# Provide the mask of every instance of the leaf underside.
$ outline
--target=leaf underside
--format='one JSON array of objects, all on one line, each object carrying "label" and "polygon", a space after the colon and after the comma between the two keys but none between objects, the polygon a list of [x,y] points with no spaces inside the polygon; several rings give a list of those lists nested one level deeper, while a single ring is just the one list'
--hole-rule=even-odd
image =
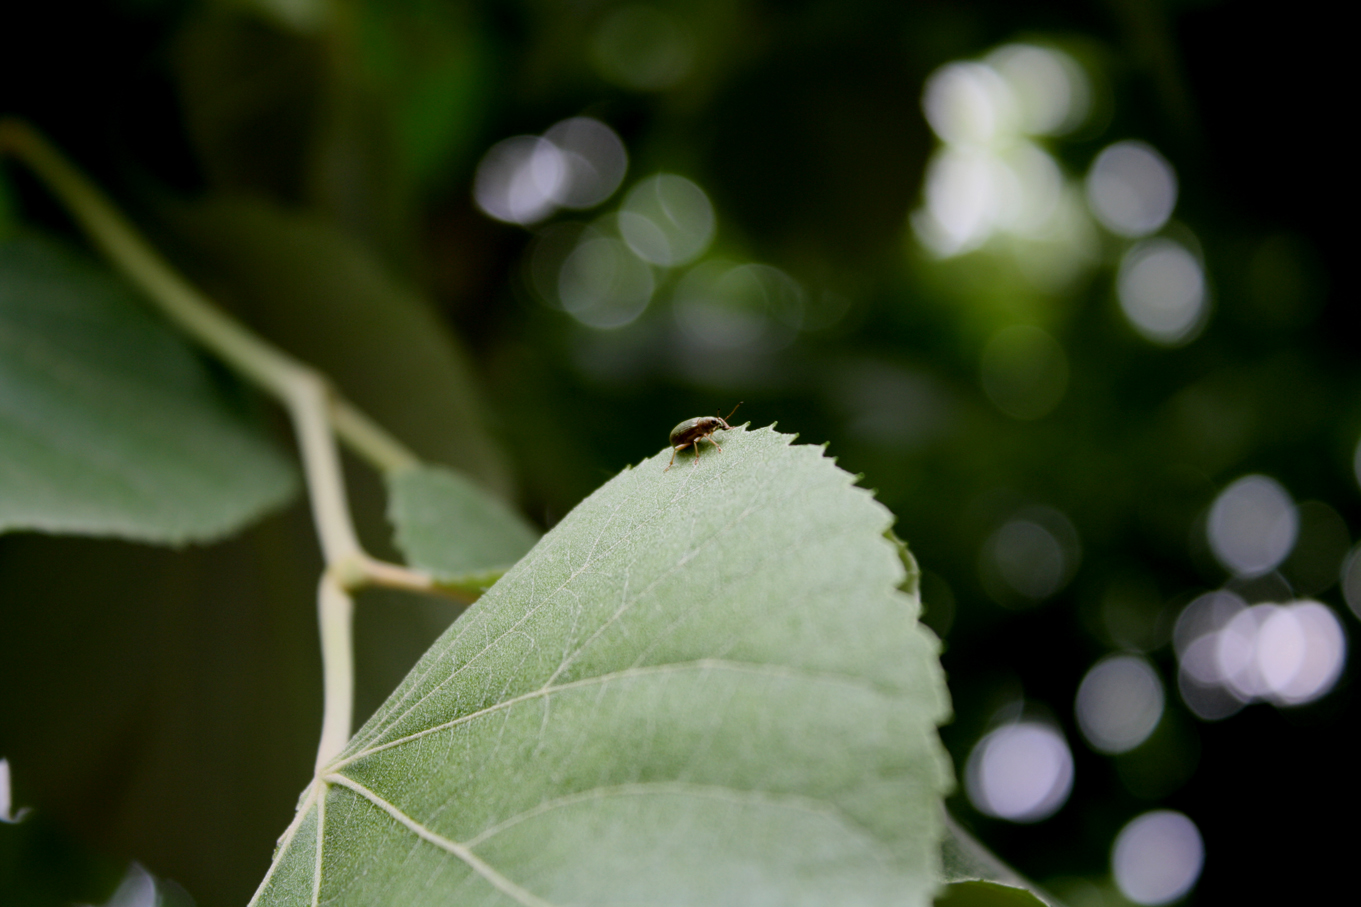
[{"label": "leaf underside", "polygon": [[929,904],[940,878],[941,794],[950,786],[950,768],[935,731],[949,710],[933,637],[917,623],[918,601],[896,590],[905,573],[892,544],[883,537],[892,516],[820,452],[772,430],[725,432],[723,453],[664,471],[670,449],[623,472],[579,505],[443,635],[307,793],[253,904],[556,905],[838,905]]},{"label": "leaf underside", "polygon": [[131,289],[113,274],[50,241],[30,237],[0,244],[0,531],[19,529],[116,537],[165,544],[211,541],[230,533],[291,499],[299,483],[290,461],[249,416],[250,401],[232,381],[214,376],[184,340],[139,302]]}]

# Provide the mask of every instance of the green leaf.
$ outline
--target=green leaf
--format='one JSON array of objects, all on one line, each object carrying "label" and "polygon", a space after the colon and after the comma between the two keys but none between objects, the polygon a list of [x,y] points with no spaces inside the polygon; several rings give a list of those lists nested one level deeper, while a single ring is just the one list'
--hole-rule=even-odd
[{"label": "green leaf", "polygon": [[532,548],[540,535],[522,517],[460,475],[438,467],[425,466],[389,473],[387,480],[390,497],[389,516],[395,528],[395,542],[410,565],[426,571],[445,585],[474,587],[481,591]]},{"label": "green leaf", "polygon": [[941,846],[943,873],[947,885],[936,897],[936,907],[1045,907],[1058,904],[1051,897],[1033,886],[993,854],[947,814],[946,821],[946,834]]},{"label": "green leaf", "polygon": [[210,372],[189,345],[139,302],[129,288],[109,272],[48,241],[29,238],[0,244],[0,531],[19,529],[108,536],[170,544],[213,540],[230,533],[285,503],[297,491],[297,477],[289,461],[246,414],[247,402],[237,387]]},{"label": "green leaf", "polygon": [[884,534],[893,517],[817,449],[772,431],[735,429],[700,464],[684,454],[668,472],[669,449],[618,475],[576,508],[445,633],[307,793],[253,904],[268,905],[320,901],[330,904],[836,904],[928,904],[940,881],[941,794],[951,785],[949,763],[934,729],[949,711],[934,637],[917,623],[918,600],[897,590],[904,566]]}]

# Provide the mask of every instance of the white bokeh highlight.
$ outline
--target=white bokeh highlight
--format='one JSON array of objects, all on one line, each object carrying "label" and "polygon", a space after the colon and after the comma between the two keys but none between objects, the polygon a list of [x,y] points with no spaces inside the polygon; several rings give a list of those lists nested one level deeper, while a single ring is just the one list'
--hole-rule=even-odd
[{"label": "white bokeh highlight", "polygon": [[1247,704],[1261,700],[1283,708],[1303,705],[1323,697],[1334,687],[1346,664],[1347,642],[1342,623],[1330,607],[1308,599],[1285,604],[1265,603],[1248,606],[1235,594],[1222,590],[1196,598],[1180,615],[1173,635],[1179,662],[1179,690],[1188,707],[1203,720],[1219,720],[1234,714]]},{"label": "white bokeh highlight", "polygon": [[1134,238],[1150,235],[1160,229],[1169,219],[1176,203],[1178,191],[1177,177],[1171,165],[1151,146],[1139,141],[1122,141],[1107,147],[1095,159],[1089,170],[1086,182],[1088,203],[1093,214],[1102,225],[1117,235]]},{"label": "white bokeh highlight", "polygon": [[1071,751],[1061,733],[1050,725],[1033,722],[1021,722],[998,727],[981,739],[970,754],[965,773],[966,790],[972,804],[983,813],[1017,823],[1038,822],[1054,814],[1066,802],[1072,789],[1074,769]]},{"label": "white bokeh highlight", "polygon": [[473,193],[476,204],[487,215],[503,222],[529,226],[547,218],[561,208],[584,209],[600,204],[618,189],[627,168],[627,153],[620,138],[605,124],[588,117],[574,117],[554,125],[542,136],[515,136],[494,144],[481,159],[474,177]]},{"label": "white bokeh highlight", "polygon": [[1178,690],[1189,709],[1202,720],[1215,721],[1229,717],[1242,709],[1247,703],[1227,688],[1219,662],[1219,633],[1240,613],[1249,607],[1238,595],[1226,590],[1218,590],[1198,597],[1185,607],[1179,615],[1173,631],[1173,640],[1179,663]]},{"label": "white bokeh highlight", "polygon": [[629,191],[621,207],[618,217],[619,232],[629,247],[640,258],[657,266],[672,267],[692,262],[707,249],[715,233],[715,216],[713,207],[704,191],[694,182],[675,174],[659,174],[639,182]]},{"label": "white bokeh highlight", "polygon": [[1208,311],[1205,275],[1200,261],[1181,244],[1169,239],[1157,238],[1137,244],[1126,253],[1122,259],[1116,281],[1117,294],[1122,311],[1135,330],[1148,340],[1162,345],[1177,346],[1193,340],[1204,325]]},{"label": "white bokeh highlight", "polygon": [[1303,601],[1274,609],[1263,615],[1256,632],[1254,657],[1256,670],[1261,679],[1262,696],[1269,701],[1286,706],[1301,705],[1315,700],[1331,690],[1338,680],[1345,662],[1346,642],[1342,626],[1332,609],[1316,601]]},{"label": "white bokeh highlight", "polygon": [[1026,44],[1007,44],[988,55],[987,63],[1001,75],[1010,88],[1019,128],[1028,135],[1043,136],[1058,135],[1071,131],[1084,121],[1090,109],[1091,91],[1085,74],[1071,56],[1056,49]]},{"label": "white bokeh highlight", "polygon": [[619,188],[627,169],[628,157],[624,144],[615,132],[599,120],[587,117],[574,117],[555,124],[544,133],[544,138],[558,148],[567,172],[551,198],[562,208],[582,210],[601,204]]},{"label": "white bokeh highlight", "polygon": [[955,61],[936,70],[925,82],[921,104],[927,121],[942,143],[926,167],[923,206],[912,214],[911,222],[919,243],[939,257],[952,257],[980,248],[997,234],[1059,246],[1071,254],[1030,256],[1045,263],[1044,271],[1067,272],[1068,258],[1086,256],[1085,244],[1073,242],[1072,212],[1064,204],[1069,184],[1054,157],[1032,139],[1069,131],[1084,120],[1089,109],[1090,89],[1084,71],[1070,56],[1052,48],[1026,44],[1009,44],[997,49],[984,61]]},{"label": "white bokeh highlight", "polygon": [[534,136],[515,136],[497,143],[483,156],[475,174],[473,192],[477,206],[492,218],[508,223],[527,225],[535,223],[547,217],[556,209],[555,196],[560,192],[567,177],[567,165],[559,149],[545,138]]},{"label": "white bokeh highlight", "polygon": [[557,295],[561,307],[578,321],[590,327],[605,329],[622,327],[637,319],[647,307],[655,290],[655,280],[650,266],[637,258],[621,240],[592,231],[584,236],[562,263],[558,277]]},{"label": "white bokeh highlight", "polygon": [[1255,576],[1271,571],[1291,553],[1298,534],[1298,512],[1289,494],[1276,480],[1257,474],[1240,478],[1224,489],[1210,506],[1207,522],[1208,541],[1215,556],[1226,569],[1239,576]]},{"label": "white bokeh highlight", "polygon": [[1119,832],[1113,845],[1111,859],[1112,874],[1121,893],[1136,904],[1159,905],[1171,903],[1186,895],[1198,881],[1204,864],[1204,844],[1197,826],[1182,813],[1169,810],[1156,810],[1144,814],[1131,821]]},{"label": "white bokeh highlight", "polygon": [[1165,702],[1163,686],[1155,670],[1145,659],[1131,656],[1113,656],[1101,660],[1089,670],[1080,683],[1076,697],[1075,712],[1079,728],[1091,746],[1101,753],[1117,754],[1129,751],[1143,743],[1156,727],[1163,713]]},{"label": "white bokeh highlight", "polygon": [[928,78],[923,90],[922,107],[928,122],[939,138],[948,144],[966,146],[987,146],[999,138],[1016,133],[1018,114],[1015,95],[1005,79],[992,66],[975,62],[954,62],[941,67]]}]

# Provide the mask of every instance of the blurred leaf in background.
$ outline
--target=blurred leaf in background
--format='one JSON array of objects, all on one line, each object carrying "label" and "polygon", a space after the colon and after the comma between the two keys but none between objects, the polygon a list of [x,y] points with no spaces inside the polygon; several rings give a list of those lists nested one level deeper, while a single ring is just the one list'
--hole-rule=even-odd
[{"label": "blurred leaf in background", "polygon": [[5,389],[0,418],[0,455],[6,464],[0,483],[0,532],[21,530],[114,537],[172,545],[216,541],[286,503],[297,491],[298,479],[290,463],[248,417],[259,406],[238,387],[220,387],[185,341],[152,315],[123,282],[56,244],[28,239],[0,245],[0,383]]}]

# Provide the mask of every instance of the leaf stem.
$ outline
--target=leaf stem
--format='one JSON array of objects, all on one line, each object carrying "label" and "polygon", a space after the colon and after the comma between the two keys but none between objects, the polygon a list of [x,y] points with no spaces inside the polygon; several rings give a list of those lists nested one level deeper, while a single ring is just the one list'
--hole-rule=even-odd
[{"label": "leaf stem", "polygon": [[353,624],[353,600],[328,569],[320,579],[318,590],[318,613],[323,656],[324,700],[322,729],[316,760],[317,774],[342,751],[351,734],[354,683],[352,630]]},{"label": "leaf stem", "polygon": [[329,421],[338,436],[347,443],[350,448],[383,472],[392,472],[421,465],[419,458],[363,412],[339,395],[332,394],[329,399]]},{"label": "leaf stem", "polygon": [[380,470],[391,471],[419,464],[417,457],[370,418],[333,392],[323,375],[260,337],[221,310],[180,275],[150,244],[101,191],[26,121],[0,118],[0,155],[10,154],[27,165],[53,193],[111,263],[143,291],[167,318],[245,377],[281,401],[291,416],[298,442],[314,520],[327,566],[319,585],[318,602],[325,696],[322,736],[318,752],[319,767],[340,752],[350,735],[353,706],[352,590],[369,584],[427,592],[441,592],[429,577],[399,565],[383,563],[366,554],[359,543],[349,509],[336,436]]}]

